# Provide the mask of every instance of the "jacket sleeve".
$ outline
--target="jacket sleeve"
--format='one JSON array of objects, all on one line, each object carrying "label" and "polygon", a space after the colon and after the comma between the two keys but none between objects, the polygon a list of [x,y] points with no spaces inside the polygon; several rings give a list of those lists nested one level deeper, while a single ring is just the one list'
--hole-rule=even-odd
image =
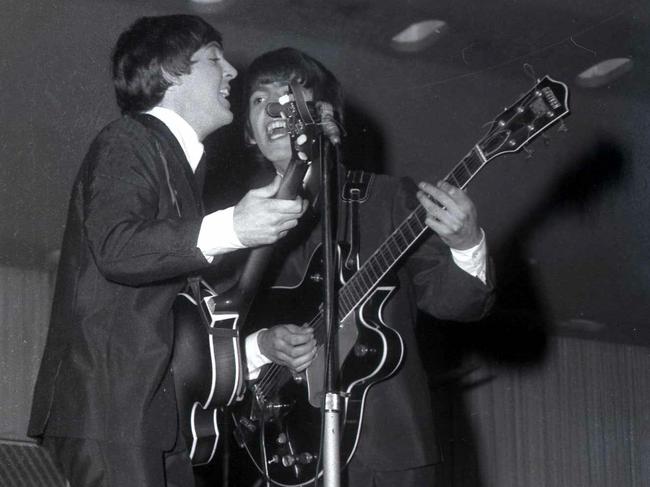
[{"label": "jacket sleeve", "polygon": [[80,204],[86,237],[97,266],[106,278],[123,284],[136,285],[164,280],[196,271],[209,264],[196,245],[202,219],[199,213],[180,218],[172,203],[170,189],[155,161],[156,153],[139,139],[123,134],[113,135],[93,144],[84,163]]},{"label": "jacket sleeve", "polygon": [[[485,285],[480,279],[469,274],[456,265],[452,258],[450,248],[432,231],[427,228],[424,239],[407,255],[406,269],[414,286],[418,308],[441,320],[468,321],[479,320],[487,314],[494,302],[495,296],[492,264],[488,256],[487,281]],[[401,223],[419,204],[416,198],[417,187],[411,179],[403,178],[395,195],[393,207],[393,217],[394,225]]]}]

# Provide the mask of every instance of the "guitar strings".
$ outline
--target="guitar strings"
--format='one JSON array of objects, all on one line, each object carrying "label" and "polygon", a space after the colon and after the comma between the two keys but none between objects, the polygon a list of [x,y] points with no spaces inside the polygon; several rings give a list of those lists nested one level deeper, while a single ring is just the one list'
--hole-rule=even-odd
[{"label": "guitar strings", "polygon": [[[257,386],[262,395],[266,397],[270,393],[274,392],[277,385],[281,384],[283,378],[278,375],[285,371],[289,371],[288,367],[279,364],[273,363],[265,372],[258,382]],[[322,312],[319,312],[308,324],[316,331],[320,331],[321,326],[323,322],[322,317]]]},{"label": "guitar strings", "polygon": [[[340,315],[345,316],[355,307],[351,303],[358,303],[367,292],[371,286],[364,280],[367,275],[371,277],[371,281],[382,277],[385,272],[398,260],[405,251],[426,228],[424,222],[427,211],[420,204],[409,216],[373,254],[343,287],[339,293],[340,302],[344,305],[342,310],[339,306]],[[281,385],[284,378],[279,375],[283,372],[288,371],[288,367],[273,363],[262,375],[258,381],[257,386],[258,391],[266,398],[270,393],[274,393],[276,386]],[[321,310],[308,324],[317,332],[321,331],[324,322]],[[385,269],[374,277],[370,274],[376,264]],[[407,228],[409,232],[409,239],[405,235]],[[400,246],[400,237],[404,243]],[[397,247],[394,252],[391,246]],[[416,223],[415,228],[412,223]]]}]

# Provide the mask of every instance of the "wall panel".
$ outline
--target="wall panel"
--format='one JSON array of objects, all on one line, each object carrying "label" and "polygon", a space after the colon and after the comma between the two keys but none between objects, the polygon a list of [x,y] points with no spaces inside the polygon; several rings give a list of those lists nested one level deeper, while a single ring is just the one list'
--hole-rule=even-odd
[{"label": "wall panel", "polygon": [[0,439],[25,440],[27,422],[31,404],[32,391],[46,337],[51,298],[51,284],[50,275],[47,271],[7,267],[1,267],[0,272],[0,370],[2,374],[0,381]]},{"label": "wall panel", "polygon": [[[468,388],[463,399],[476,438],[475,447],[478,455],[481,484],[487,487],[552,487],[557,486],[586,487],[614,486],[639,487],[650,484],[650,348],[632,346],[561,337],[552,338],[548,354],[543,364],[532,367],[508,367],[496,364],[485,364],[466,379],[477,386]],[[469,485],[461,468],[456,470],[455,485]],[[460,447],[453,452],[462,462],[471,456]]]}]

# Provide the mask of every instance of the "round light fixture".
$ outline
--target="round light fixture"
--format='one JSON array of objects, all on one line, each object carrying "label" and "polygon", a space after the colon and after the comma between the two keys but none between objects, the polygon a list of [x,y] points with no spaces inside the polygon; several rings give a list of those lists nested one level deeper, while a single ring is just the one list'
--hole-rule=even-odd
[{"label": "round light fixture", "polygon": [[598,63],[590,67],[576,76],[576,83],[580,86],[590,88],[599,87],[607,84],[620,77],[632,69],[633,65],[632,60],[628,58],[611,58]]},{"label": "round light fixture", "polygon": [[411,24],[392,37],[391,42],[392,48],[399,51],[404,51],[411,52],[421,50],[435,42],[443,36],[447,30],[447,23],[441,20],[430,19]]}]

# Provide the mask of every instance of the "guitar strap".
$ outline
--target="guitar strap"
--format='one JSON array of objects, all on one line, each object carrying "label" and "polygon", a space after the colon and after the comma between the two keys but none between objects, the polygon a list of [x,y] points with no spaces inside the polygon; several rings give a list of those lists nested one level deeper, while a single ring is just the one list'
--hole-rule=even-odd
[{"label": "guitar strap", "polygon": [[358,269],[360,243],[359,220],[359,205],[367,200],[370,194],[372,183],[374,179],[374,174],[366,172],[362,170],[347,170],[346,175],[345,183],[342,189],[341,197],[346,207],[346,216],[345,239],[350,246],[350,250],[344,264],[349,269],[354,270]]}]

